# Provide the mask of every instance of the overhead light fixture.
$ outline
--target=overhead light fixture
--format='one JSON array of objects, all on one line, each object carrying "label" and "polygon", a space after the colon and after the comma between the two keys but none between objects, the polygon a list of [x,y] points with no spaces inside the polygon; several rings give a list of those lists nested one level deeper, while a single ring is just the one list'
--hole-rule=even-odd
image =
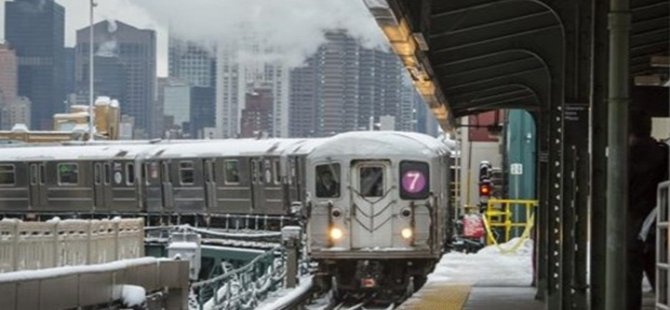
[{"label": "overhead light fixture", "polygon": [[421,51],[428,51],[429,49],[429,47],[423,33],[418,32],[416,32],[412,34],[415,41],[416,41]]}]

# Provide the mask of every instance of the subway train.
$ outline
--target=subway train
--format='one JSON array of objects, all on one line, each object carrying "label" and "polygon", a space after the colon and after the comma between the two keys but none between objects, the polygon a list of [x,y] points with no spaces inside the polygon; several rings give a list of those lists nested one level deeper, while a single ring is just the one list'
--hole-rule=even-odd
[{"label": "subway train", "polygon": [[370,131],[345,133],[326,138],[302,139],[248,139],[177,141],[147,141],[107,142],[42,146],[17,146],[0,148],[0,215],[83,216],[140,215],[152,219],[188,219],[210,225],[218,219],[220,224],[230,225],[230,218],[243,218],[306,218],[307,248],[311,258],[319,263],[318,278],[324,287],[337,286],[337,291],[359,291],[381,287],[395,291],[420,286],[445,247],[450,228],[449,193],[451,149],[443,141],[417,133]]}]

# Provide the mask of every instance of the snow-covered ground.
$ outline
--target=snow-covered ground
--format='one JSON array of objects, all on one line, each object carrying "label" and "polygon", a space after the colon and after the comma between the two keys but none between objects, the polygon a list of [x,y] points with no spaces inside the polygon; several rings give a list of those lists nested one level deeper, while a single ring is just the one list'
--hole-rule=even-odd
[{"label": "snow-covered ground", "polygon": [[[428,276],[428,282],[445,282],[487,286],[527,286],[531,284],[533,273],[532,257],[533,241],[528,239],[523,241],[516,251],[509,253],[501,253],[498,247],[492,245],[484,248],[476,253],[467,254],[459,252],[453,252],[445,254],[435,268],[434,272]],[[516,238],[499,246],[504,249],[509,249],[520,241]]]},{"label": "snow-covered ground", "polygon": [[288,289],[284,288],[279,290],[275,292],[270,293],[264,302],[259,305],[256,309],[259,310],[272,310],[279,309],[285,306],[290,304],[294,299],[303,294],[312,287],[312,275],[299,278],[299,285],[295,288]]}]

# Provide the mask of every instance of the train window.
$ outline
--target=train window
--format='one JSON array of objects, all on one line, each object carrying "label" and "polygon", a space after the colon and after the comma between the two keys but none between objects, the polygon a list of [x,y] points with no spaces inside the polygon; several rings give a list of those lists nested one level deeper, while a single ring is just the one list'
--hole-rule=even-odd
[{"label": "train window", "polygon": [[430,189],[429,182],[430,172],[428,163],[411,161],[402,161],[400,164],[400,193],[401,199],[425,199],[429,197],[430,193]]},{"label": "train window", "polygon": [[101,164],[97,163],[95,164],[94,165],[94,182],[96,185],[101,184],[102,180],[101,173]]},{"label": "train window", "polygon": [[78,184],[78,175],[79,173],[78,168],[78,164],[74,163],[61,163],[57,165],[58,171],[58,180],[60,185],[71,185]]},{"label": "train window", "polygon": [[134,164],[132,163],[127,163],[126,166],[127,185],[133,185],[135,182],[135,175]]},{"label": "train window", "polygon": [[41,165],[40,163],[40,184],[44,185],[46,182],[46,166],[43,162]]},{"label": "train window", "polygon": [[0,165],[0,185],[14,185],[15,183],[15,167],[16,166],[7,164],[5,165]]},{"label": "train window", "polygon": [[384,195],[384,167],[367,167],[361,167],[359,170],[359,175],[360,181],[359,188],[360,192],[363,197],[380,197]]},{"label": "train window", "polygon": [[104,166],[104,178],[105,184],[110,184],[111,182],[111,166],[109,163],[105,163]]},{"label": "train window", "polygon": [[316,166],[316,196],[320,198],[335,198],[340,196],[340,164],[328,164],[326,165],[322,165]]},{"label": "train window", "polygon": [[31,179],[30,181],[31,185],[36,185],[38,181],[39,175],[39,171],[37,167],[37,164],[32,164],[30,165],[31,175]]},{"label": "train window", "polygon": [[233,185],[235,184],[239,184],[240,182],[239,172],[238,161],[236,160],[227,160],[224,162],[225,172],[225,184]]},{"label": "train window", "polygon": [[273,166],[274,183],[277,185],[281,184],[280,165],[279,161],[277,160],[275,160],[271,163],[273,164],[272,168]]},{"label": "train window", "polygon": [[182,185],[189,185],[194,183],[194,172],[193,163],[189,161],[180,162],[179,170],[180,172],[180,181]]}]

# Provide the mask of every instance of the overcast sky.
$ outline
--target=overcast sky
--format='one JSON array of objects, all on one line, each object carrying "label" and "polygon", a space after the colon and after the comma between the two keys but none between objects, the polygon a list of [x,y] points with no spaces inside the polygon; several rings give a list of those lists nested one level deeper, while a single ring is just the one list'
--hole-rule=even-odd
[{"label": "overcast sky", "polygon": [[[97,0],[98,4],[95,13],[95,21],[110,19],[118,20],[139,28],[157,30],[158,76],[167,76],[167,32],[168,26],[174,33],[200,42],[230,44],[242,39],[243,33],[251,32],[274,47],[273,57],[295,66],[301,64],[305,57],[311,55],[324,40],[323,33],[327,29],[343,28],[369,46],[384,48],[387,44],[379,29],[365,7],[362,0]],[[89,0],[55,0],[66,9],[66,46],[75,46],[75,30],[86,27],[89,22]],[[4,39],[4,2],[9,0],[0,0],[0,34]]]}]

